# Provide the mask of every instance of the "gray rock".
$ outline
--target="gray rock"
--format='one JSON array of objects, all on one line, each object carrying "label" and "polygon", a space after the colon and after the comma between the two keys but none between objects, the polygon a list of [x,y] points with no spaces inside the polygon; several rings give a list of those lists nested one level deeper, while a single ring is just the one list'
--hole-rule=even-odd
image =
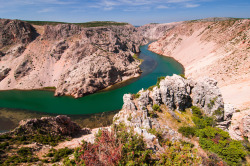
[{"label": "gray rock", "polygon": [[123,109],[128,110],[135,111],[136,109],[136,107],[132,99],[133,99],[131,94],[125,94],[123,97],[123,101],[124,105],[123,103]]},{"label": "gray rock", "polygon": [[[39,130],[40,132],[53,134],[54,135],[59,135],[72,136],[76,135],[81,131],[81,127],[76,124],[77,123],[72,122],[70,118],[64,115],[60,115],[56,117],[43,117],[40,119],[34,119],[22,120],[19,124],[19,126],[12,132],[16,134],[22,133],[21,134],[27,133],[25,134],[30,134],[35,133]],[[85,132],[90,133],[90,132],[87,128]]]},{"label": "gray rock", "polygon": [[197,82],[192,90],[192,94],[193,104],[203,109],[205,114],[206,114],[209,116],[215,116],[217,120],[223,120],[224,116],[224,104],[223,99],[221,93],[219,89],[216,85],[217,85],[217,81],[211,78],[205,77],[203,78],[202,78]]},{"label": "gray rock", "polygon": [[150,133],[148,133],[146,129],[142,129],[142,132],[144,139],[152,141],[157,138],[156,137],[156,136]]},{"label": "gray rock", "polygon": [[149,97],[149,91],[148,90],[144,91],[143,88],[139,93],[140,95],[138,99],[138,104],[140,109],[143,110],[147,109],[147,105],[149,105],[151,101],[151,99]]},{"label": "gray rock", "polygon": [[0,19],[0,49],[6,46],[16,44],[27,44],[34,40],[37,35],[37,34],[33,26],[32,26],[26,22],[18,20]]},{"label": "gray rock", "polygon": [[191,99],[189,92],[190,92],[190,88],[188,83],[185,79],[180,76],[176,75],[174,75],[171,77],[167,76],[165,79],[160,82],[160,90],[162,98],[162,102],[171,109],[174,110],[174,109],[183,110],[186,108],[190,107],[192,102]]},{"label": "gray rock", "polygon": [[249,142],[250,140],[250,111],[249,109],[244,111],[234,113],[232,119],[231,124],[229,128],[229,133],[232,138],[238,140],[244,140],[244,137],[248,139]]},{"label": "gray rock", "polygon": [[162,99],[160,89],[156,87],[154,87],[152,93],[152,95],[153,103],[158,105],[162,104]]},{"label": "gray rock", "polygon": [[224,105],[224,120],[227,121],[232,119],[233,113],[235,113],[235,107],[234,109],[233,105],[226,103]]},{"label": "gray rock", "polygon": [[2,81],[6,76],[7,78],[7,76],[11,70],[10,68],[6,68],[2,70],[0,68],[0,81]]}]

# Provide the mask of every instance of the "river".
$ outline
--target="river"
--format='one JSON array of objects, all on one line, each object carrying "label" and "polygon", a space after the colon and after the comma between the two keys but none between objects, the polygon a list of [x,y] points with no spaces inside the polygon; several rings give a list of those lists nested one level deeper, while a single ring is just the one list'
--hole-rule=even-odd
[{"label": "river", "polygon": [[[184,70],[181,64],[171,58],[159,55],[147,50],[148,45],[140,46],[141,53],[139,54],[139,58],[144,60],[140,67],[143,72],[140,77],[133,79],[128,82],[124,84],[119,84],[110,90],[100,92],[76,99],[68,96],[54,97],[53,92],[49,91],[34,90],[26,91],[16,90],[0,91],[0,108],[16,109],[49,114],[63,114],[79,116],[82,115],[99,113],[104,112],[117,110],[121,109],[123,102],[123,95],[127,93],[136,93],[143,88],[145,89],[155,84],[158,77],[163,76],[177,74],[182,74]],[[0,122],[1,120],[1,113],[0,115]]]}]

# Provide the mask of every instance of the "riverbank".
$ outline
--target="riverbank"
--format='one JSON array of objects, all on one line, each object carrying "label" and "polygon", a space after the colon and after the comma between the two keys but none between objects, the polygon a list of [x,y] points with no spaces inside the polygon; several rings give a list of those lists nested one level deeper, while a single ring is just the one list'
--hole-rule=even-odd
[{"label": "riverbank", "polygon": [[11,127],[7,127],[8,130],[17,126],[20,120],[34,118],[39,118],[45,116],[53,116],[62,114],[66,114],[71,117],[72,120],[76,122],[82,127],[87,127],[92,128],[109,125],[112,121],[112,118],[116,111],[121,109],[123,103],[122,98],[125,93],[136,93],[143,88],[145,89],[155,84],[158,77],[166,75],[181,74],[183,73],[183,69],[181,65],[173,59],[158,55],[147,50],[147,45],[141,47],[141,52],[138,58],[143,59],[143,63],[141,65],[142,74],[138,77],[123,83],[114,85],[114,87],[108,90],[89,95],[82,98],[75,99],[67,96],[58,97],[54,97],[53,92],[37,90],[33,91],[0,91],[0,108],[9,108],[0,110],[0,118],[3,118],[6,123],[8,121]]},{"label": "riverbank", "polygon": [[118,88],[85,96],[85,97],[76,99],[67,96],[55,97],[54,96],[53,92],[45,91],[0,91],[0,108],[13,108],[18,109],[29,110],[44,113],[59,114],[74,115],[91,114],[100,113],[104,112],[117,110],[121,109],[122,105],[122,98],[124,94],[129,93],[136,93],[143,88],[145,89],[155,84],[158,77],[163,76],[177,74],[182,74],[183,70],[182,66],[177,62],[174,59],[158,55],[147,50],[148,45],[140,47],[141,51],[139,58],[144,59],[143,63],[140,67],[143,72],[140,77],[136,78],[133,82],[125,86],[118,87]]},{"label": "riverbank", "polygon": [[[7,132],[17,127],[20,121],[22,120],[38,118],[45,117],[53,117],[58,115],[56,114],[51,114],[25,110],[15,109],[2,109],[4,108],[0,109],[0,133]],[[114,115],[119,111],[117,110],[118,111],[113,111],[100,113],[83,115],[68,115],[72,120],[73,121],[83,128],[87,127],[92,129],[95,128],[103,127],[111,125],[113,120],[112,120]]]}]

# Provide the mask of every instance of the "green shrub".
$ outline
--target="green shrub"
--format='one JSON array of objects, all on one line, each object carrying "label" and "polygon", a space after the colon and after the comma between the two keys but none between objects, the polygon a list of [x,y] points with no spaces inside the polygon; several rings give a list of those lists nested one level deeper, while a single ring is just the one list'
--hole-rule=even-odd
[{"label": "green shrub", "polygon": [[190,138],[191,135],[193,137],[195,134],[196,128],[194,127],[180,127],[178,130],[178,132],[182,134],[184,136]]},{"label": "green shrub", "polygon": [[18,165],[18,163],[27,163],[36,162],[40,160],[38,158],[33,156],[32,149],[27,147],[23,147],[19,149],[18,148],[17,155],[13,154],[14,155],[9,156],[2,161],[3,164],[1,165]]},{"label": "green shrub", "polygon": [[151,86],[147,89],[150,91],[153,91],[153,88],[157,86],[155,85]]},{"label": "green shrub", "polygon": [[157,111],[148,111],[148,116],[152,118],[158,118],[158,116],[156,112]]},{"label": "green shrub", "polygon": [[216,115],[220,116],[220,115],[224,114],[223,113],[220,108],[216,110],[215,110],[213,114]]},{"label": "green shrub", "polygon": [[199,118],[195,116],[193,116],[192,119],[195,124],[197,129],[202,129],[206,127],[207,126],[214,126],[215,124],[215,123],[212,117],[207,117],[207,116],[200,118]]},{"label": "green shrub", "polygon": [[191,106],[192,112],[193,115],[199,118],[202,118],[202,113],[199,107],[193,106]]},{"label": "green shrub", "polygon": [[25,147],[20,148],[17,152],[17,154],[21,156],[25,156],[32,155],[33,154],[31,148]]},{"label": "green shrub", "polygon": [[161,112],[160,106],[156,104],[154,104],[152,108],[153,108],[154,112],[155,111]]},{"label": "green shrub", "polygon": [[132,57],[137,60],[141,62],[143,62],[143,59],[140,59],[137,54],[134,54]]},{"label": "green shrub", "polygon": [[158,140],[160,145],[162,146],[164,142],[165,144],[166,140],[163,138],[163,134],[162,131],[159,131],[154,128],[146,130],[149,132],[147,133],[150,133],[156,136]]},{"label": "green shrub", "polygon": [[202,129],[201,129],[197,132],[197,136],[199,136],[199,143],[201,147],[217,154],[225,161],[230,165],[237,165],[241,163],[243,158],[246,156],[246,152],[245,152],[244,148],[240,142],[231,139],[228,133],[220,129],[207,126],[206,128]]},{"label": "green shrub", "polygon": [[175,143],[169,142],[166,143],[167,147],[166,149],[165,147],[165,152],[161,154],[160,153],[160,157],[158,161],[156,161],[155,165],[165,165],[169,166],[176,165],[200,165],[201,163],[201,159],[202,158],[198,157],[196,149],[191,148],[192,144],[186,143],[183,144],[179,142],[173,142]]},{"label": "green shrub", "polygon": [[157,80],[156,86],[159,88],[160,88],[160,84],[159,86],[161,80],[165,79],[165,76],[160,76],[162,77],[158,77]]},{"label": "green shrub", "polygon": [[9,143],[7,142],[2,142],[4,143],[0,143],[0,149],[4,150],[5,149],[9,146]]},{"label": "green shrub", "polygon": [[131,113],[127,119],[129,121],[133,120],[132,119]]},{"label": "green shrub", "polygon": [[180,74],[178,75],[185,79],[187,79],[184,74]]},{"label": "green shrub", "polygon": [[73,150],[66,147],[67,148],[61,148],[63,149],[56,150],[52,148],[51,150],[50,148],[50,152],[46,155],[46,157],[50,157],[51,159],[51,161],[52,163],[60,161],[62,158],[65,158],[72,154],[74,152]]},{"label": "green shrub", "polygon": [[140,97],[140,94],[138,93],[133,95],[134,99],[136,99]]},{"label": "green shrub", "polygon": [[61,160],[63,158],[67,157],[73,153],[73,150],[66,147],[67,148],[60,149],[56,151],[55,152],[53,157],[51,161],[53,162],[57,162]]}]

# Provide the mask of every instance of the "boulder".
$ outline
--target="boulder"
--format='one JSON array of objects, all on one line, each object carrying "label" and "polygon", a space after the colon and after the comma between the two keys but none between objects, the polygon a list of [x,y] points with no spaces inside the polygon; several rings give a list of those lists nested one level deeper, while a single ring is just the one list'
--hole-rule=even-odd
[{"label": "boulder", "polygon": [[232,138],[238,140],[244,140],[244,138],[248,139],[249,143],[250,141],[250,111],[249,109],[247,110],[234,113],[232,119],[231,124],[229,128],[229,133]]},{"label": "boulder", "polygon": [[43,117],[40,119],[34,119],[22,120],[19,124],[19,125],[13,132],[16,134],[35,134],[39,131],[40,133],[58,135],[69,136],[73,136],[78,134],[81,130],[81,127],[75,123],[71,121],[72,120],[68,117],[64,115],[58,115],[60,116],[52,117]]},{"label": "boulder", "polygon": [[203,109],[205,114],[209,116],[215,116],[217,120],[223,120],[224,116],[224,104],[222,96],[220,91],[218,87],[217,86],[217,81],[211,78],[205,77],[203,78],[202,78],[195,84],[193,90],[192,88],[192,93],[193,105],[197,106]]},{"label": "boulder", "polygon": [[187,80],[186,80],[180,76],[174,74],[172,77],[168,76],[163,80],[160,83],[160,90],[162,99],[162,103],[163,103],[167,106],[172,110],[176,109],[181,110],[185,110],[185,108],[189,108],[192,104],[192,101],[190,97],[190,85],[189,85]]}]

